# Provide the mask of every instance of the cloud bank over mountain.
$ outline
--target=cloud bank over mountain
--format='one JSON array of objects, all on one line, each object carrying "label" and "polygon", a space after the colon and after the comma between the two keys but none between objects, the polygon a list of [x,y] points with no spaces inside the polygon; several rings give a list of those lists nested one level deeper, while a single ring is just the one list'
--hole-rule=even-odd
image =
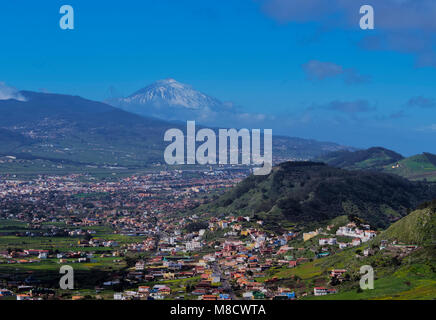
[{"label": "cloud bank over mountain", "polygon": [[189,85],[182,83],[170,78],[170,79],[159,80],[139,90],[127,97],[123,98],[109,99],[106,102],[112,105],[137,114],[145,116],[149,116],[172,121],[181,121],[194,120],[203,125],[218,127],[254,127],[252,126],[264,127],[270,121],[275,120],[275,116],[261,113],[250,113],[230,102],[223,102],[215,98],[196,90]]},{"label": "cloud bank over mountain", "polygon": [[2,82],[0,82],[0,100],[6,100],[13,99],[21,101],[25,101],[26,100],[19,92],[16,88],[6,85],[6,83]]}]

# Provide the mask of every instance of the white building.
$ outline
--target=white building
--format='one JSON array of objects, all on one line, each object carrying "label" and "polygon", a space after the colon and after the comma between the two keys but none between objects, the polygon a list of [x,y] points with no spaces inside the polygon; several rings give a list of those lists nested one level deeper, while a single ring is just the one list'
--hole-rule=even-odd
[{"label": "white building", "polygon": [[48,255],[47,252],[40,252],[38,256],[39,259],[47,259]]},{"label": "white building", "polygon": [[123,293],[114,293],[114,300],[124,300],[124,298]]},{"label": "white building", "polygon": [[340,249],[343,249],[347,247],[349,245],[346,243],[338,243]]},{"label": "white building", "polygon": [[314,295],[317,296],[327,295],[328,293],[328,289],[324,287],[315,287],[314,290]]},{"label": "white building", "polygon": [[200,242],[198,241],[189,241],[191,242],[186,242],[186,250],[189,251],[193,251],[201,248],[202,246]]},{"label": "white building", "polygon": [[362,242],[363,241],[359,238],[354,238],[352,241],[352,245],[355,246],[359,246]]},{"label": "white building", "polygon": [[337,243],[337,239],[335,238],[322,238],[320,239],[319,240],[319,245],[335,245]]},{"label": "white building", "polygon": [[336,230],[336,235],[341,236],[345,236],[350,237],[357,238],[361,239],[362,242],[366,242],[372,238],[376,236],[376,235],[375,231],[371,230],[362,230],[358,228],[354,228],[351,224],[345,226],[339,227],[337,231]]}]

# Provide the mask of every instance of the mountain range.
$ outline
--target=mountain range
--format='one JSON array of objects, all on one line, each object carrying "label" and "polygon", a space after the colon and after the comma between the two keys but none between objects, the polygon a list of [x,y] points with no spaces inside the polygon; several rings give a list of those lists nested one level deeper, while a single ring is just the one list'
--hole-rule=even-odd
[{"label": "mountain range", "polygon": [[[186,125],[167,121],[153,117],[135,114],[109,105],[105,103],[93,101],[76,96],[21,91],[19,95],[24,98],[19,101],[14,99],[0,100],[0,155],[8,155],[15,156],[20,159],[41,159],[52,162],[73,163],[79,166],[87,165],[98,166],[120,166],[132,168],[142,168],[164,163],[163,152],[167,144],[163,139],[164,133],[168,128],[178,128],[186,131]],[[329,152],[348,148],[334,143],[279,136],[273,136],[273,156],[278,157],[277,161],[284,159],[309,159]],[[189,104],[188,100],[182,100]]]},{"label": "mountain range", "polygon": [[195,120],[207,125],[213,124],[218,125],[215,118],[218,113],[232,112],[230,103],[224,103],[217,99],[194,89],[190,85],[184,84],[170,78],[170,79],[159,80],[141,89],[126,97],[110,99],[106,101],[109,104],[127,111],[144,116],[150,116],[172,121],[178,121]]},{"label": "mountain range", "polygon": [[[170,128],[178,128],[185,132],[184,120],[196,120],[200,128],[204,123],[200,121],[210,112],[216,112],[225,117],[237,119],[237,111],[228,104],[198,91],[173,79],[158,80],[126,98],[113,99],[107,103],[93,101],[76,96],[25,91],[18,92],[20,99],[0,100],[0,156],[10,155],[29,161],[41,159],[50,163],[73,164],[77,166],[97,166],[124,167],[132,169],[164,164],[163,152],[167,144],[163,140],[164,132]],[[273,135],[273,159],[275,163],[291,160],[313,160],[323,162],[335,167],[352,170],[375,170],[399,175],[414,180],[436,180],[436,156],[428,153],[406,158],[396,152],[379,147],[362,150],[327,142],[292,137]],[[213,117],[206,122],[213,123]],[[217,130],[218,125],[210,127]],[[12,173],[15,168],[8,168]]]},{"label": "mountain range", "polygon": [[92,101],[75,96],[29,92],[24,90],[21,94],[27,101],[7,100],[0,100],[0,124],[2,136],[13,135],[14,145],[8,147],[1,153],[23,154],[77,162],[87,164],[128,165],[141,166],[161,161],[164,145],[161,133],[175,125],[156,119],[141,117],[99,102]]},{"label": "mountain range", "polygon": [[[131,95],[125,98],[121,98],[110,100],[113,104],[118,104],[122,107],[129,110],[135,106],[141,107],[145,112],[147,108],[155,107],[160,108],[168,107],[175,108],[183,108],[195,110],[214,109],[224,105],[219,100],[193,89],[190,85],[184,84],[170,78],[170,79],[159,80],[137,91]],[[164,114],[166,118],[171,114]],[[149,111],[146,115],[150,115]]]}]

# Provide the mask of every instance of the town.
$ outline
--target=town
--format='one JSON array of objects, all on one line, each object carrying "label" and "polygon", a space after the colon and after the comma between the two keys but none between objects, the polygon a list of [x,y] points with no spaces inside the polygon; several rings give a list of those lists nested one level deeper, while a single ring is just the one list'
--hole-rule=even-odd
[{"label": "town", "polygon": [[[119,300],[142,299],[197,299],[206,300],[269,299],[289,300],[338,293],[333,284],[349,280],[352,275],[342,268],[332,269],[315,282],[308,282],[291,271],[297,267],[335,254],[348,248],[358,247],[375,237],[376,233],[370,226],[346,220],[311,231],[303,232],[297,230],[274,233],[265,229],[262,221],[254,217],[231,215],[219,217],[203,214],[189,214],[189,210],[224,192],[248,175],[248,170],[223,170],[195,171],[186,170],[160,171],[113,180],[97,179],[80,173],[63,176],[40,176],[27,180],[3,175],[0,185],[0,298],[21,300],[38,299],[110,299]],[[74,290],[62,290],[59,286],[59,268],[65,264],[74,269]],[[367,256],[382,248],[367,247],[360,255]],[[408,247],[403,250],[415,250]]]},{"label": "town", "polygon": [[[230,164],[238,164],[239,158],[241,152],[242,164],[249,165],[252,157],[254,165],[263,165],[263,168],[254,168],[252,172],[256,175],[265,175],[270,173],[272,166],[272,129],[265,129],[263,135],[264,156],[261,156],[261,129],[253,129],[251,138],[248,128],[239,130],[233,129],[219,129],[219,149],[218,153],[219,157],[219,165],[228,164],[228,158],[230,158]],[[210,129],[201,129],[196,133],[195,121],[187,121],[186,152],[186,164],[196,164],[196,160],[200,165],[209,164],[216,164],[217,155],[216,136],[215,132]],[[179,129],[170,129],[165,132],[164,141],[174,141],[165,148],[164,158],[167,164],[185,164],[185,137],[183,132]],[[196,141],[206,141],[200,146],[196,149]],[[241,137],[242,143],[242,150],[239,152],[239,137]],[[230,140],[230,148],[228,145],[228,140]],[[230,156],[227,155],[229,150]]]}]

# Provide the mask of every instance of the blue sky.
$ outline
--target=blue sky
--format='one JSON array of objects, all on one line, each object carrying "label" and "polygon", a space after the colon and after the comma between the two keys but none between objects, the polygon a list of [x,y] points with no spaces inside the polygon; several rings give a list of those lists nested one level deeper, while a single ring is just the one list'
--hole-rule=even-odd
[{"label": "blue sky", "polygon": [[[159,79],[174,78],[223,101],[231,101],[248,113],[265,114],[267,120],[252,126],[272,127],[275,133],[332,141],[357,147],[384,146],[408,155],[425,151],[436,152],[436,93],[436,40],[436,2],[428,0],[384,0],[383,5],[374,3],[376,29],[363,31],[358,28],[360,6],[374,1],[332,0],[328,6],[321,0],[234,0],[84,1],[1,1],[0,6],[0,28],[2,36],[0,51],[0,82],[17,89],[72,94],[102,101],[110,96],[109,88],[113,88],[121,95],[127,95]],[[75,9],[75,30],[64,31],[59,28],[59,8],[66,3]]]}]

